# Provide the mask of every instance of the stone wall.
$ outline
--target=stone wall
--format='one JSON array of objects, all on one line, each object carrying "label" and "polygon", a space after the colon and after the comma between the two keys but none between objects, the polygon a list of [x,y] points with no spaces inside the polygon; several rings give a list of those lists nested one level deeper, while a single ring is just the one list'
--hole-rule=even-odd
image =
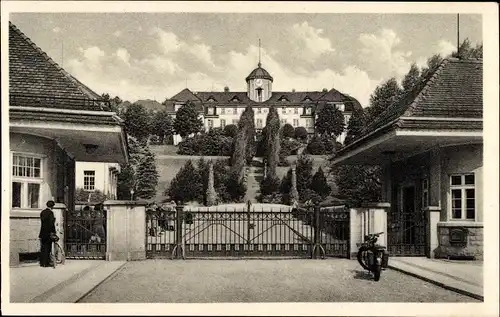
[{"label": "stone wall", "polygon": [[[465,225],[455,225],[457,226],[450,225],[442,226],[438,225],[438,229],[439,247],[435,251],[435,258],[462,257],[462,256],[469,257],[473,257],[477,260],[483,260],[483,226],[472,226],[468,227]],[[454,246],[450,244],[449,237],[450,230],[455,228],[466,228],[468,231],[466,246]]]}]

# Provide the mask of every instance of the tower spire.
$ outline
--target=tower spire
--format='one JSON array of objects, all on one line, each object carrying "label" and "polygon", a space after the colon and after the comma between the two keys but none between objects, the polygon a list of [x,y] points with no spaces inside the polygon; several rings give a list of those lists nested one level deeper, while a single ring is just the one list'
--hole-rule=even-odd
[{"label": "tower spire", "polygon": [[259,37],[259,58],[258,67],[261,67],[261,41]]}]

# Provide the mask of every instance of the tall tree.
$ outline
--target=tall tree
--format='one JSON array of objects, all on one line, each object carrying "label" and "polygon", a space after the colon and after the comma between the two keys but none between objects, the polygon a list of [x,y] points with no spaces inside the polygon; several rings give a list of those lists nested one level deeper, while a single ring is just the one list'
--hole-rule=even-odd
[{"label": "tall tree", "polygon": [[173,134],[173,122],[172,118],[165,109],[161,109],[163,110],[157,112],[153,115],[152,124],[152,134],[158,136],[160,144],[163,144],[165,138]]},{"label": "tall tree", "polygon": [[153,198],[156,194],[156,189],[158,182],[159,175],[156,168],[155,155],[150,150],[148,146],[145,149],[144,155],[141,159],[137,167],[136,174],[136,196],[140,198],[149,199]]},{"label": "tall tree", "polygon": [[132,190],[136,191],[136,171],[141,159],[144,156],[146,143],[137,141],[135,138],[128,136],[128,146],[129,158],[128,163],[120,165],[121,171],[118,176],[117,185],[117,193],[118,199],[123,200],[128,200],[131,196],[130,191]]},{"label": "tall tree", "polygon": [[307,155],[303,154],[298,157],[296,169],[297,185],[297,190],[299,194],[300,200],[303,201],[305,197],[304,198],[304,194],[307,190],[311,188],[312,179],[313,175],[312,173],[313,167],[313,163],[312,158]]},{"label": "tall tree", "polygon": [[374,92],[370,97],[370,106],[368,109],[368,121],[372,121],[394,103],[396,102],[401,93],[401,89],[398,84],[395,78],[391,78],[385,82],[381,85],[377,86]]},{"label": "tall tree", "polygon": [[330,172],[333,173],[338,190],[338,196],[346,201],[346,204],[351,207],[360,207],[363,203],[376,202],[380,201],[381,188],[381,184],[380,180],[381,176],[381,169],[377,166],[355,165],[347,165],[343,166],[331,166]]},{"label": "tall tree", "polygon": [[463,59],[482,59],[483,55],[483,47],[482,43],[477,44],[474,48],[467,37],[463,42],[459,45],[458,50],[452,53],[452,57]]},{"label": "tall tree", "polygon": [[267,170],[266,174],[274,178],[276,177],[276,169],[279,162],[280,144],[280,139],[279,135],[280,127],[280,122],[279,115],[275,107],[272,106],[269,110],[269,112],[266,118],[265,137],[265,154]]},{"label": "tall tree", "polygon": [[203,186],[201,177],[198,170],[196,169],[191,160],[189,160],[179,171],[176,175],[172,181],[168,190],[168,194],[170,198],[176,201],[186,202],[193,201],[201,201],[203,196]]},{"label": "tall tree", "polygon": [[125,128],[128,134],[136,138],[140,141],[146,140],[150,134],[150,126],[151,120],[150,116],[148,112],[142,105],[134,103],[127,108],[124,114],[124,120]]},{"label": "tall tree", "polygon": [[423,68],[421,72],[421,76],[422,80],[425,80],[434,73],[442,62],[443,60],[442,56],[440,54],[436,54],[431,57],[427,59],[427,63],[426,67]]},{"label": "tall tree", "polygon": [[411,66],[409,71],[405,76],[402,81],[402,92],[405,93],[409,92],[418,82],[420,79],[420,70],[417,65],[414,62]]},{"label": "tall tree", "polygon": [[249,151],[253,151],[253,145],[248,142],[252,142],[255,134],[254,122],[254,115],[253,111],[251,107],[247,107],[240,117],[238,124],[238,130],[235,138],[234,139],[234,149],[233,154],[231,160],[231,173],[236,176],[238,181],[241,182],[243,178],[245,164],[249,155]]},{"label": "tall tree", "polygon": [[179,108],[179,109],[176,113],[176,117],[173,125],[175,132],[184,138],[192,134],[200,133],[203,129],[203,123],[201,119],[198,115],[198,112],[196,108],[194,103],[188,101],[186,104]]},{"label": "tall tree", "polygon": [[327,104],[320,110],[315,125],[316,131],[322,135],[325,135],[331,137],[335,137],[339,135],[344,131],[345,127],[345,122],[343,114],[335,105]]},{"label": "tall tree", "polygon": [[355,108],[351,117],[348,123],[346,137],[343,144],[347,145],[351,143],[355,138],[359,137],[362,133],[362,131],[366,123],[366,117],[364,109],[357,109]]}]

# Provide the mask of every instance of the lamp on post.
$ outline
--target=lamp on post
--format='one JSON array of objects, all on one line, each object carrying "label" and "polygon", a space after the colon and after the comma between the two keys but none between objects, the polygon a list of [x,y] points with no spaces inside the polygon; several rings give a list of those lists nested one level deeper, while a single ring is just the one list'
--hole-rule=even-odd
[{"label": "lamp on post", "polygon": [[132,188],[130,191],[131,196],[131,200],[133,200],[134,191]]}]

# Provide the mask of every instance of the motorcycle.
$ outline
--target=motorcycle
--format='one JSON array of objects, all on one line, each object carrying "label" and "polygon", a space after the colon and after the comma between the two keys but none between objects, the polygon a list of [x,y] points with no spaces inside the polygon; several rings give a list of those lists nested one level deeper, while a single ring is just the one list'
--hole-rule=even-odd
[{"label": "motorcycle", "polygon": [[389,254],[387,251],[385,246],[378,245],[377,242],[378,238],[383,232],[378,233],[366,235],[364,239],[365,241],[361,243],[357,254],[357,259],[360,265],[365,269],[373,273],[375,281],[379,281],[382,270],[388,268],[388,262]]}]

